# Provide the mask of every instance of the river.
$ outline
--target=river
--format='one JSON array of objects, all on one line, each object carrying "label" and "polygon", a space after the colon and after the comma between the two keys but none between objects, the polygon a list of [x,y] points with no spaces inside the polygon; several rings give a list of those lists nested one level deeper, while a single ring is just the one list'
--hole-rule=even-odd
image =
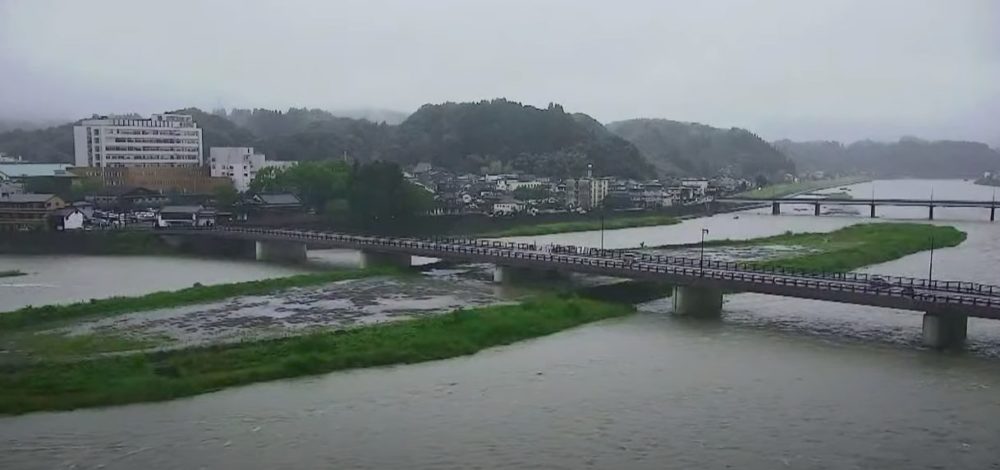
[{"label": "river", "polygon": [[[252,385],[170,402],[0,418],[0,468],[261,468],[746,468],[885,469],[1000,468],[1000,368],[1000,322],[970,319],[968,352],[938,353],[919,347],[920,314],[752,294],[727,295],[722,322],[707,322],[671,317],[665,301],[644,305],[639,314],[483,352],[474,356],[414,365],[361,370]],[[745,238],[791,231],[823,231],[872,219],[842,215],[812,217],[811,210],[776,217],[756,211],[689,220],[673,226],[606,231],[603,242],[610,247],[695,242],[706,227],[711,238]],[[965,244],[935,252],[934,277],[995,283],[1000,279],[1000,225],[988,223],[986,209],[937,209],[935,223],[954,225],[970,234]],[[875,181],[876,197],[926,197],[932,186],[937,199],[990,199],[993,189],[959,181]],[[922,253],[872,267],[868,271],[926,276],[929,255]],[[600,232],[525,238],[545,243],[600,243]],[[879,208],[880,218],[926,218],[925,211],[911,208]],[[849,187],[854,198],[871,198],[871,183]],[[217,262],[189,260],[209,268]]]}]

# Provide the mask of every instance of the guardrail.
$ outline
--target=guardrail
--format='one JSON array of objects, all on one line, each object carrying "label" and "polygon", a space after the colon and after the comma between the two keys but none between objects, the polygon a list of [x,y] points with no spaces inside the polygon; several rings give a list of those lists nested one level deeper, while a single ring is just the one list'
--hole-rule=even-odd
[{"label": "guardrail", "polygon": [[[734,282],[791,287],[910,299],[926,302],[987,307],[1000,307],[1000,287],[961,281],[938,281],[897,276],[887,276],[858,273],[831,273],[821,274],[777,268],[759,266],[747,263],[664,256],[620,250],[613,250],[559,245],[540,247],[534,244],[463,238],[443,238],[420,239],[351,235],[328,232],[222,226],[178,229],[185,232],[208,231],[239,233],[277,237],[299,241],[328,241],[359,247],[381,247],[420,250],[427,253],[475,255],[485,257],[527,260],[556,265],[598,267],[628,273],[651,273]],[[918,288],[934,292],[918,292]]]}]

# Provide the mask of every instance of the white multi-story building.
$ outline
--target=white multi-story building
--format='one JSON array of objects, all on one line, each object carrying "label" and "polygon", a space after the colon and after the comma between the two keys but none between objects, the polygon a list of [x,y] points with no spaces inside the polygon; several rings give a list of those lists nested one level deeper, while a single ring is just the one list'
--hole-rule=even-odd
[{"label": "white multi-story building", "polygon": [[200,166],[202,162],[202,130],[197,128],[191,115],[155,114],[147,119],[120,117],[110,117],[85,120],[74,128],[75,164],[79,167],[157,167]]},{"label": "white multi-story building", "polygon": [[231,179],[235,188],[241,192],[246,191],[257,174],[262,168],[273,167],[285,168],[295,164],[295,162],[277,161],[267,161],[265,155],[256,153],[252,147],[211,147],[209,155],[210,176],[215,177],[227,177]]},{"label": "white multi-story building", "polygon": [[597,207],[601,205],[609,192],[610,182],[608,178],[600,178],[598,179],[590,179],[590,195],[591,199],[590,204],[591,207]]}]

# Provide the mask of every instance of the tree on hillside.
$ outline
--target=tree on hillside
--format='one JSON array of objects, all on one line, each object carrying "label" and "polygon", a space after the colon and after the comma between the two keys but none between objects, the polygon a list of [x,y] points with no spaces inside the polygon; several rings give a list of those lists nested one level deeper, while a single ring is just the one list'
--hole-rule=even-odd
[{"label": "tree on hillside", "polygon": [[608,129],[637,146],[644,156],[665,173],[701,176],[715,176],[721,174],[740,177],[751,177],[759,173],[775,176],[795,172],[795,165],[787,157],[754,133],[740,128],[720,129],[700,124],[657,119],[635,119],[607,124]]}]

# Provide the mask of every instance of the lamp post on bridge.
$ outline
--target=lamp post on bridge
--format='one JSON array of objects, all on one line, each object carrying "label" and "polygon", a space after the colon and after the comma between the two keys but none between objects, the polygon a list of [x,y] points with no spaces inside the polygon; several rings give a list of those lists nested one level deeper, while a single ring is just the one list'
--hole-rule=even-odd
[{"label": "lamp post on bridge", "polygon": [[604,238],[605,220],[605,216],[604,211],[602,206],[600,210],[600,247],[603,253],[604,247]]},{"label": "lamp post on bridge", "polygon": [[928,273],[928,287],[930,289],[933,276],[933,270],[934,248],[935,248],[933,235],[931,235],[930,240],[930,251]]},{"label": "lamp post on bridge", "polygon": [[704,253],[705,235],[709,233],[709,230],[706,228],[702,228],[701,231],[700,256],[699,269],[700,267],[700,276],[704,277],[703,276],[704,272]]}]

